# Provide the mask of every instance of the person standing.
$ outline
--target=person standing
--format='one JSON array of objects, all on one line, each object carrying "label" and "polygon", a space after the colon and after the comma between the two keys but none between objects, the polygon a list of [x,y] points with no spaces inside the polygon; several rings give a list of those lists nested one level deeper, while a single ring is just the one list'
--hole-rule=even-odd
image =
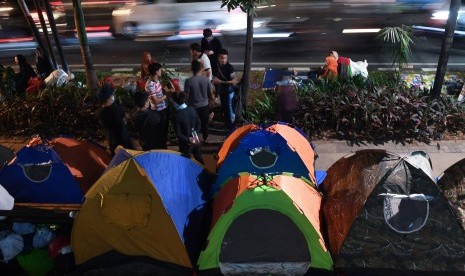
[{"label": "person standing", "polygon": [[210,112],[209,107],[209,102],[213,99],[211,87],[211,84],[208,78],[202,75],[202,65],[197,60],[193,60],[191,64],[191,69],[193,73],[192,77],[186,80],[184,88],[187,98],[187,104],[195,109],[200,119],[201,123],[201,130],[204,143],[208,143],[208,138],[209,116]]},{"label": "person standing", "polygon": [[167,148],[168,133],[169,121],[169,115],[168,100],[167,102],[168,94],[174,89],[162,85],[161,80],[162,72],[162,68],[161,64],[157,63],[153,63],[148,66],[149,72],[149,78],[145,85],[145,91],[149,93],[150,110],[155,110],[159,113],[160,117],[160,122],[159,126],[161,141],[162,148],[165,149]]},{"label": "person standing", "polygon": [[173,99],[177,106],[176,109],[177,109],[176,113],[174,117],[174,125],[175,133],[178,139],[179,151],[186,156],[190,158],[191,153],[199,163],[204,164],[203,159],[201,155],[201,147],[200,142],[198,139],[197,133],[200,129],[201,125],[200,119],[196,111],[193,107],[189,106],[185,103],[186,94],[184,92],[180,92],[173,95]]},{"label": "person standing", "polygon": [[201,46],[197,43],[193,43],[190,45],[191,57],[191,61],[197,60],[198,61],[202,64],[203,70],[202,72],[204,76],[206,76],[211,82],[212,78],[212,73],[211,64],[209,59],[207,55],[202,52]]},{"label": "person standing", "polygon": [[139,142],[141,146],[143,151],[146,151],[156,149],[162,149],[163,145],[161,140],[159,127],[160,121],[160,116],[158,112],[149,108],[150,105],[149,100],[149,94],[144,91],[139,91],[134,94],[134,99],[137,110],[133,113],[132,118],[134,125],[138,135]]},{"label": "person standing", "polygon": [[105,82],[99,93],[99,99],[101,103],[101,109],[99,113],[99,118],[104,130],[107,134],[107,138],[111,155],[115,156],[115,150],[119,144],[120,145],[128,149],[135,149],[134,145],[131,139],[129,131],[126,124],[126,114],[123,106],[115,102],[114,91],[112,84]]},{"label": "person standing", "polygon": [[144,51],[142,56],[141,67],[141,80],[145,82],[149,77],[150,74],[149,73],[148,66],[151,64],[156,62],[152,57],[149,51]]},{"label": "person standing", "polygon": [[15,56],[15,62],[19,67],[19,71],[15,76],[15,86],[16,94],[24,94],[28,86],[29,79],[33,77],[37,77],[37,75],[32,66],[29,64],[24,56],[20,54],[19,54]]},{"label": "person standing", "polygon": [[203,30],[203,37],[201,41],[201,49],[203,53],[207,55],[209,59],[211,64],[212,64],[216,63],[218,55],[218,51],[223,48],[221,43],[219,39],[218,38],[213,36],[212,30],[208,28],[207,28]]},{"label": "person standing", "polygon": [[239,82],[236,79],[234,67],[229,63],[228,58],[228,51],[225,49],[220,49],[218,53],[218,59],[214,67],[214,73],[213,84],[215,84],[216,89],[217,93],[220,97],[221,107],[225,121],[226,126],[229,130],[232,127],[235,121],[235,116],[232,105],[232,100],[234,95],[234,91],[233,86]]}]

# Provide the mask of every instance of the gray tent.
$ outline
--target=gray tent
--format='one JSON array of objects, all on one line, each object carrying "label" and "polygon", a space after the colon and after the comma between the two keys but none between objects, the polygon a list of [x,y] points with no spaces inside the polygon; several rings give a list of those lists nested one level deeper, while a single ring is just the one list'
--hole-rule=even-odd
[{"label": "gray tent", "polygon": [[454,212],[459,219],[461,225],[465,230],[465,158],[454,164],[444,171],[444,173],[439,177],[438,184],[444,191],[444,195],[449,201],[451,207]]},{"label": "gray tent", "polygon": [[12,160],[14,156],[14,154],[13,150],[9,149],[9,148],[4,146],[0,144],[0,168],[5,164]]},{"label": "gray tent", "polygon": [[411,275],[422,274],[449,275],[465,273],[465,236],[456,217],[449,207],[448,202],[431,175],[432,170],[429,158],[424,152],[415,152],[406,156],[401,156],[381,150],[366,150],[357,152],[351,156],[341,158],[328,169],[327,176],[321,186],[325,196],[322,209],[327,230],[326,234],[328,243],[334,262],[335,272],[352,273],[365,273],[371,275]]}]

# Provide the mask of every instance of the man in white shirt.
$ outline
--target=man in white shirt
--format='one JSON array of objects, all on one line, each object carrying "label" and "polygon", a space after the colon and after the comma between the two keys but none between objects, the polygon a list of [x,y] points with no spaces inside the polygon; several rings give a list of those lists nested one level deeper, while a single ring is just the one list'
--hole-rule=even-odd
[{"label": "man in white shirt", "polygon": [[209,80],[212,81],[212,71],[210,61],[207,55],[202,52],[201,47],[198,43],[193,43],[190,45],[190,49],[192,61],[194,60],[198,60],[202,65],[204,71],[203,74],[204,76],[208,77]]}]

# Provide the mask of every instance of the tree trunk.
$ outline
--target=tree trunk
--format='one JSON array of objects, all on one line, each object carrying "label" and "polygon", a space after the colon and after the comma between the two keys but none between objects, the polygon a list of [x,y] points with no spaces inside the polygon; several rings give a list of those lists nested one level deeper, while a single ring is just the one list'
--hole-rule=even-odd
[{"label": "tree trunk", "polygon": [[34,0],[34,4],[36,8],[39,19],[43,32],[46,44],[47,44],[48,51],[44,52],[43,53],[45,59],[46,59],[50,66],[50,68],[53,68],[53,70],[57,70],[57,64],[56,60],[51,41],[49,35],[45,20],[43,14],[40,0]]},{"label": "tree trunk", "polygon": [[42,52],[46,53],[46,49],[43,42],[38,30],[33,19],[27,6],[24,0],[18,0],[18,3],[22,11],[22,12],[26,19],[37,43]]},{"label": "tree trunk", "polygon": [[250,82],[250,77],[252,57],[253,45],[253,28],[254,16],[253,11],[249,10],[247,12],[247,24],[246,43],[244,63],[244,67],[242,79],[242,102],[244,111],[246,111],[249,96]]},{"label": "tree trunk", "polygon": [[98,80],[95,69],[93,63],[91,55],[86,32],[85,27],[84,17],[80,0],[73,0],[73,6],[75,23],[80,44],[82,58],[85,69],[87,82],[87,87],[93,89],[98,89]]},{"label": "tree trunk", "polygon": [[432,93],[432,97],[436,99],[440,98],[442,88],[450,51],[453,41],[454,33],[456,25],[458,13],[460,6],[461,0],[451,0],[450,5],[449,12],[449,16],[446,24],[444,36],[439,59],[433,88]]},{"label": "tree trunk", "polygon": [[55,45],[59,54],[62,64],[62,68],[65,72],[69,73],[69,68],[64,55],[60,40],[58,36],[58,32],[56,26],[56,25],[50,3],[48,0],[43,0],[43,2],[47,15],[50,27],[55,41]]}]

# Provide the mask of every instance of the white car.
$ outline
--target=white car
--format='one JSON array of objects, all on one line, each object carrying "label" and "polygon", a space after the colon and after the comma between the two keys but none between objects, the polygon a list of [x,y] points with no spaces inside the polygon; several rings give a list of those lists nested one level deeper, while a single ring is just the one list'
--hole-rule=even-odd
[{"label": "white car", "polygon": [[155,1],[141,3],[137,2],[131,3],[113,11],[112,14],[113,21],[112,28],[112,32],[115,37],[131,39],[140,36],[148,36],[171,35],[184,32],[187,33],[194,31],[201,33],[204,28],[209,28],[224,32],[234,32],[246,29],[246,14],[239,9],[233,10],[229,13],[226,7],[221,8],[222,1],[200,0],[153,0]]}]

